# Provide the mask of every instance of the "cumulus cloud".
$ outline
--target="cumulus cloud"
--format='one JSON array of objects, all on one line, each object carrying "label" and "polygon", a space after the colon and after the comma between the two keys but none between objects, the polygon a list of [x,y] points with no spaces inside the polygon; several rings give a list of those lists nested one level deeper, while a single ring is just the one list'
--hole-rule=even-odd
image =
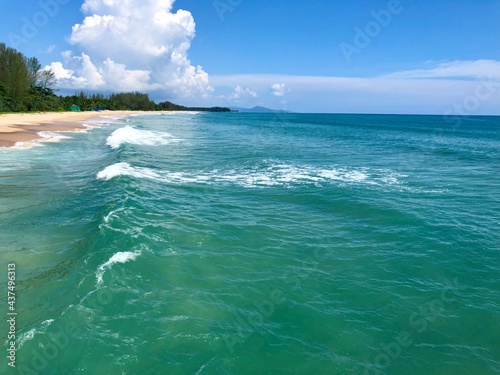
[{"label": "cumulus cloud", "polygon": [[62,54],[63,62],[55,62],[50,65],[56,75],[60,88],[95,89],[117,91],[139,91],[164,90],[172,97],[206,97],[213,89],[209,83],[209,76],[201,66],[193,66],[188,58],[188,51],[195,36],[195,22],[190,12],[183,10],[172,12],[174,0],[85,0],[81,9],[86,16],[81,23],[74,25],[69,40],[77,52],[67,51]]},{"label": "cumulus cloud", "polygon": [[272,84],[271,87],[272,93],[274,96],[281,97],[285,95],[287,91],[286,86],[285,84]]}]

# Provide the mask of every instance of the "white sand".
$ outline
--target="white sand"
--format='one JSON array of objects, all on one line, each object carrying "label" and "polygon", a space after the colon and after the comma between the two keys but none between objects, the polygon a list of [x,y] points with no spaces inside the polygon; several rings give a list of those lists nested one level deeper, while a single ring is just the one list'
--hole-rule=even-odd
[{"label": "white sand", "polygon": [[58,123],[78,123],[78,122],[101,116],[111,115],[113,116],[128,115],[143,112],[129,111],[101,111],[97,112],[93,111],[87,112],[58,112],[36,113],[4,114],[0,115],[0,133],[12,133],[25,131],[21,125],[33,125],[37,126]]},{"label": "white sand", "polygon": [[86,112],[60,112],[5,114],[0,114],[0,147],[9,147],[13,146],[18,142],[25,142],[41,138],[38,133],[42,131],[50,131],[54,132],[63,131],[77,131],[84,128],[82,124],[83,121],[104,116],[125,116],[135,114],[147,114],[164,113],[160,112],[124,111],[90,111]]}]

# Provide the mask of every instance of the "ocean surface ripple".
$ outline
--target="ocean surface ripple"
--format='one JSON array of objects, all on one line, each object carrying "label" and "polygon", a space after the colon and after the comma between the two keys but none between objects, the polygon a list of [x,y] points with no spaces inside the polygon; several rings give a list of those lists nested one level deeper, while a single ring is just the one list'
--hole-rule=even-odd
[{"label": "ocean surface ripple", "polygon": [[[85,133],[44,134],[53,141],[29,148],[0,149],[0,235],[2,264],[17,263],[18,363],[24,373],[55,374],[480,374],[500,373],[500,183],[498,164],[500,153],[500,119],[496,117],[470,117],[454,128],[440,116],[424,116],[176,113],[166,116],[139,116],[94,122]],[[0,373],[9,370],[2,360]],[[3,271],[0,282],[8,285]]]}]

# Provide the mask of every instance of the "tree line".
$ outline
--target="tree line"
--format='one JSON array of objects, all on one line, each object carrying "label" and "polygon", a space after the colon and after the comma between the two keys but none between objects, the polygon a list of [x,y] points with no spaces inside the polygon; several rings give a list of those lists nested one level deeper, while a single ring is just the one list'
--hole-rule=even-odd
[{"label": "tree line", "polygon": [[112,110],[136,110],[151,111],[155,110],[170,111],[195,111],[230,112],[230,108],[220,107],[207,108],[203,107],[188,107],[175,104],[168,101],[157,103],[150,99],[147,93],[132,92],[107,95],[81,92],[66,96],[57,96],[54,89],[56,82],[55,73],[49,69],[42,69],[40,62],[36,57],[27,57],[13,48],[7,47],[4,43],[0,43],[0,112],[31,112],[68,111],[73,105],[83,110],[107,109]]}]

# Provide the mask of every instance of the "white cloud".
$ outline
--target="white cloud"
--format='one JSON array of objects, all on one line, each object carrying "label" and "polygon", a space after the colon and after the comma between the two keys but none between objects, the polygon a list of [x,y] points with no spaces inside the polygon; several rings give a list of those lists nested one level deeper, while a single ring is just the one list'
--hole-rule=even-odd
[{"label": "white cloud", "polygon": [[50,54],[51,53],[56,49],[56,45],[52,44],[53,45],[49,45],[43,52]]},{"label": "white cloud", "polygon": [[187,56],[192,40],[195,36],[195,22],[190,12],[183,10],[172,13],[173,0],[85,0],[82,6],[82,10],[86,16],[82,22],[73,26],[69,41],[78,51],[77,55],[68,50],[62,54],[64,61],[50,64],[58,79],[58,85],[63,88],[96,89],[118,91],[139,91],[164,90],[169,95],[177,98],[188,97],[205,97],[213,90],[209,83],[208,75],[201,66],[193,66]]},{"label": "white cloud", "polygon": [[249,88],[248,87],[244,88],[238,85],[233,91],[227,98],[229,100],[239,101],[240,99],[249,98],[257,98],[257,92]]},{"label": "white cloud", "polygon": [[50,67],[56,76],[57,77],[59,77],[59,79],[71,79],[73,76],[74,71],[67,69],[64,68],[61,62],[54,62],[56,63],[52,63]]},{"label": "white cloud", "polygon": [[[216,88],[252,85],[255,91],[266,91],[271,87],[273,93],[286,92],[286,109],[299,112],[344,112],[387,113],[421,113],[442,114],[459,111],[460,106],[475,108],[469,114],[500,114],[500,61],[488,60],[478,60],[476,61],[459,61],[434,64],[422,69],[391,73],[375,77],[294,76],[290,75],[233,75],[211,76],[211,82]],[[278,105],[271,100],[261,105],[272,106]]]},{"label": "white cloud", "polygon": [[433,67],[426,69],[418,69],[393,73],[387,76],[389,77],[394,78],[412,78],[416,79],[421,78],[467,78],[471,79],[490,78],[500,79],[500,61],[490,60],[478,60],[474,61],[462,61],[442,62]]},{"label": "white cloud", "polygon": [[272,84],[271,87],[272,93],[274,96],[281,97],[285,95],[287,91],[286,86],[285,84]]}]

